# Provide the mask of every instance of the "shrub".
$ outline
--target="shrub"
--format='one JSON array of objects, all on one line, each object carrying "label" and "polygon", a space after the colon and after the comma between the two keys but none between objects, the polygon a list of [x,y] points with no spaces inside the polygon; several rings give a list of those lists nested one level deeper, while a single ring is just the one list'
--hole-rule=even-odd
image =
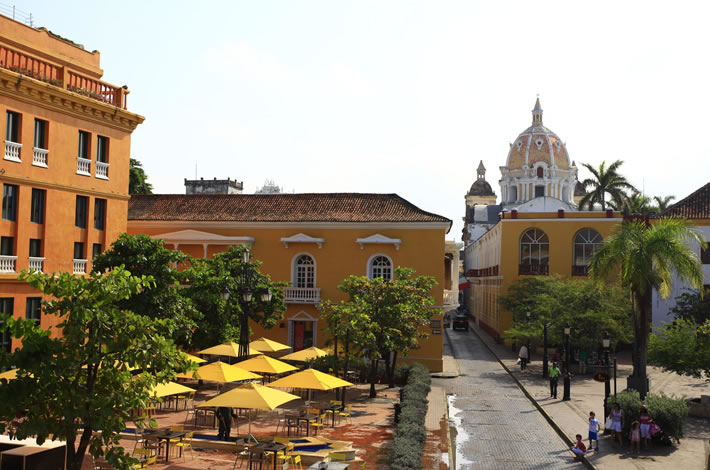
[{"label": "shrub", "polygon": [[[647,406],[652,419],[658,424],[667,436],[673,439],[677,442],[683,437],[683,428],[684,420],[688,414],[688,407],[686,402],[682,399],[670,397],[661,392],[660,394],[649,393],[647,397]],[[609,404],[618,403],[623,411],[625,416],[624,420],[623,435],[625,438],[629,435],[631,427],[631,423],[639,419],[639,411],[642,404],[638,391],[626,391],[615,396],[613,395],[609,397]]]},{"label": "shrub", "polygon": [[391,470],[420,470],[424,443],[427,435],[424,423],[428,406],[427,396],[430,390],[431,379],[428,370],[420,364],[414,364],[403,370],[403,375],[408,380],[402,391],[401,413],[393,442],[391,457]]}]

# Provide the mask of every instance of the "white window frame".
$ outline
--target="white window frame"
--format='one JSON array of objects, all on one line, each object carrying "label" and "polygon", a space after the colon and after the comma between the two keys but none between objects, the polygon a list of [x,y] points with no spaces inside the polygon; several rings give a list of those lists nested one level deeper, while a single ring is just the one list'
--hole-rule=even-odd
[{"label": "white window frame", "polygon": [[383,253],[376,253],[369,258],[367,262],[366,269],[368,279],[374,279],[373,270],[373,263],[376,258],[380,257],[384,257],[389,261],[390,265],[390,280],[394,279],[394,264],[392,259],[387,255]]},{"label": "white window frame", "polygon": [[[297,254],[292,258],[291,269],[291,273],[292,287],[299,288],[316,288],[317,284],[317,264],[315,256],[308,252],[302,252]],[[310,257],[313,262],[313,285],[309,287],[298,285],[298,261],[303,255]]]},{"label": "white window frame", "polygon": [[[586,260],[584,264],[577,264],[577,259],[576,255],[577,249],[577,245],[585,246],[586,245],[592,245],[592,255],[600,248],[603,244],[604,240],[602,235],[595,229],[590,227],[584,227],[576,232],[573,238],[573,250],[572,257],[574,266],[587,266],[592,259]],[[600,241],[597,243],[593,243],[586,240],[581,243],[577,243],[577,237],[582,235],[582,231],[588,230],[594,232],[598,236]],[[584,250],[581,251],[584,257]]]}]

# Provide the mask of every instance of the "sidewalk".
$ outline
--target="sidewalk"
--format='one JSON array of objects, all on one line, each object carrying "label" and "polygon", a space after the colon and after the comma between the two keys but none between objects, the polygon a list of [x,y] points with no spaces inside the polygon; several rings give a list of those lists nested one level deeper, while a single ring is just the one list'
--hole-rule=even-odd
[{"label": "sidewalk", "polygon": [[[540,354],[533,355],[533,361],[523,373],[517,364],[517,354],[508,346],[497,344],[482,330],[471,323],[471,331],[481,339],[531,396],[570,439],[574,439],[575,434],[582,434],[586,440],[588,427],[587,423],[589,412],[594,411],[599,421],[603,423],[604,384],[594,381],[590,375],[572,376],[571,389],[571,400],[565,402],[549,397],[549,380],[542,378],[542,358]],[[710,420],[687,418],[685,429],[685,436],[678,445],[670,447],[657,447],[642,451],[640,456],[632,455],[628,448],[620,449],[613,447],[608,436],[600,436],[600,452],[590,451],[587,455],[588,461],[600,470],[613,469],[667,469],[672,468],[685,470],[698,469],[705,469],[706,453],[706,442],[710,442]],[[710,388],[705,381],[663,372],[654,367],[649,367],[652,391],[662,391],[669,395],[684,396],[698,396],[702,393],[707,393]],[[620,365],[618,369],[617,378],[618,391],[620,392],[626,387],[626,378],[631,372],[631,366]],[[562,381],[560,380],[558,396],[562,397]]]}]

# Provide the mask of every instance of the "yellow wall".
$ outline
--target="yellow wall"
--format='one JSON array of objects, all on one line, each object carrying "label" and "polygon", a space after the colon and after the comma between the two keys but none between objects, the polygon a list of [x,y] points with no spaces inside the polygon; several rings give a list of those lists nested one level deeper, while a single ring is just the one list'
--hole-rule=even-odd
[{"label": "yellow wall", "polygon": [[[276,281],[292,281],[292,263],[297,254],[308,253],[314,258],[316,265],[316,287],[320,289],[321,298],[335,301],[344,300],[346,296],[337,289],[338,284],[349,275],[367,275],[367,262],[374,254],[384,254],[391,258],[394,266],[412,267],[420,275],[433,276],[439,284],[431,291],[438,306],[443,305],[444,253],[445,229],[404,229],[338,228],[334,223],[333,227],[295,228],[202,228],[198,225],[190,226],[152,226],[148,223],[128,221],[128,233],[143,233],[153,236],[189,229],[227,236],[253,237],[255,241],[251,249],[252,256],[263,262],[261,270]],[[288,320],[303,311],[314,318],[320,317],[314,305],[288,303],[284,320],[269,331],[264,331],[259,325],[252,325],[255,337],[263,336],[288,344]],[[436,334],[421,342],[421,347],[411,352],[410,357],[428,366],[433,371],[442,371],[442,334]],[[364,245],[363,250],[355,240],[371,236],[376,233],[403,240],[398,250],[392,245]],[[304,232],[308,236],[326,239],[320,249],[315,243],[290,243],[287,249],[279,239]],[[195,244],[187,245],[180,242],[179,249],[199,258],[204,252],[204,246]],[[323,321],[317,321],[316,346],[323,347],[326,340],[325,325]],[[209,245],[208,256],[226,249],[225,245]],[[432,328],[425,328],[426,332],[431,333]]]}]

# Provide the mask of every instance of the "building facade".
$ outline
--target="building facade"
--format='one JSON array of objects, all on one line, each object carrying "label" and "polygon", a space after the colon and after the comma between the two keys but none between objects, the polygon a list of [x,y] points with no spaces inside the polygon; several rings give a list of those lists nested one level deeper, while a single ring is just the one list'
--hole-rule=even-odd
[{"label": "building facade", "polygon": [[[45,30],[30,27],[0,15],[0,118],[4,127],[3,159],[0,172],[3,195],[0,226],[0,306],[3,312],[36,319],[46,328],[53,319],[40,318],[40,295],[23,282],[17,280],[18,273],[25,270],[89,273],[92,255],[102,250],[126,230],[131,132],[145,119],[126,109],[127,89],[103,82],[99,51],[90,52]],[[8,338],[3,338],[3,347],[9,348]]]},{"label": "building facade", "polygon": [[[299,350],[311,346],[323,347],[328,339],[324,322],[320,319],[318,305],[323,300],[340,301],[346,297],[337,287],[349,275],[364,275],[391,278],[396,266],[412,267],[418,275],[434,276],[438,284],[431,292],[439,308],[448,309],[457,307],[458,246],[446,243],[445,236],[451,225],[451,220],[422,210],[394,194],[323,194],[177,195],[134,195],[130,201],[128,215],[128,233],[145,234],[164,240],[168,246],[196,257],[209,257],[234,244],[248,245],[253,257],[263,262],[261,270],[276,281],[287,281],[291,283],[285,290],[286,316],[273,329],[266,331],[258,325],[251,324],[255,337],[266,336]],[[429,335],[404,361],[419,361],[434,371],[442,371],[442,318],[438,314],[425,330]]]}]

